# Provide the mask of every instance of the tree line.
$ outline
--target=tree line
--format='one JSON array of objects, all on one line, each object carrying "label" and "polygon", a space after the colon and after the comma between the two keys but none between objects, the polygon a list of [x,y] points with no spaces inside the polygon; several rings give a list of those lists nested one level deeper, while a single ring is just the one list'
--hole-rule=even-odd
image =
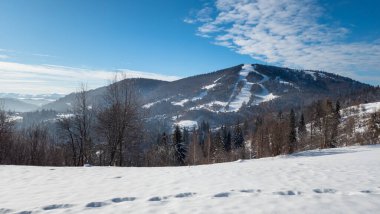
[{"label": "tree line", "polygon": [[331,148],[356,144],[375,144],[380,142],[380,112],[375,112],[364,118],[360,111],[365,109],[351,108],[341,110],[341,103],[337,100],[333,101],[328,99],[319,100],[308,106],[297,110],[291,109],[287,112],[273,112],[239,121],[232,125],[224,125],[220,127],[211,127],[205,120],[196,127],[185,127],[175,126],[170,132],[154,133],[154,140],[148,139],[147,135],[152,133],[144,127],[144,112],[139,102],[139,97],[132,84],[124,82],[117,82],[116,77],[103,96],[104,101],[102,106],[90,106],[88,99],[88,92],[84,85],[76,96],[76,100],[71,113],[60,118],[55,122],[45,122],[36,124],[17,130],[15,121],[11,120],[4,110],[0,110],[0,164],[39,165],[66,166],[81,166],[85,164],[105,166],[176,166],[205,164],[226,162],[241,159],[247,159],[269,157],[313,149]]}]

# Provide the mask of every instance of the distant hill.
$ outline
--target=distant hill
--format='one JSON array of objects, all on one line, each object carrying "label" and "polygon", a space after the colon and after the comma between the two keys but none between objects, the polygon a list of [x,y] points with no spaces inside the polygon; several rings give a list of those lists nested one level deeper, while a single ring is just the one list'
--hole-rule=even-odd
[{"label": "distant hill", "polygon": [[38,109],[39,107],[36,105],[24,102],[20,100],[12,98],[0,98],[0,106],[4,108],[6,111],[25,112],[34,111]]}]

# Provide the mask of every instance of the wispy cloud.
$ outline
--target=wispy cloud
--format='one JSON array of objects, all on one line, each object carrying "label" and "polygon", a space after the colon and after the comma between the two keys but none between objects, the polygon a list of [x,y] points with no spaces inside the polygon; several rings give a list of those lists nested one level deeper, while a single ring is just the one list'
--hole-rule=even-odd
[{"label": "wispy cloud", "polygon": [[212,14],[214,10],[213,8],[205,5],[205,7],[197,11],[192,9],[190,17],[185,18],[184,21],[185,22],[189,24],[192,24],[200,22],[208,22],[213,20],[212,18]]},{"label": "wispy cloud", "polygon": [[201,10],[214,11],[208,13],[207,18],[197,13],[187,20],[198,23],[197,35],[212,38],[214,44],[227,47],[241,54],[249,55],[255,59],[275,64],[291,67],[324,70],[341,74],[352,77],[357,77],[365,82],[365,72],[358,77],[357,72],[362,71],[378,71],[380,67],[380,40],[372,41],[344,42],[344,39],[350,34],[349,29],[342,27],[325,23],[320,21],[324,16],[324,8],[319,5],[317,1],[313,0],[217,0],[212,8],[207,6]]},{"label": "wispy cloud", "polygon": [[115,70],[106,70],[86,69],[52,65],[35,65],[0,61],[0,92],[9,93],[25,93],[29,94],[50,93],[61,93],[65,94],[73,92],[79,87],[80,83],[86,83],[89,89],[93,89],[107,84],[117,72],[123,72],[127,78],[146,78],[172,81],[180,78],[173,76],[169,76],[125,69]]},{"label": "wispy cloud", "polygon": [[10,57],[8,55],[0,54],[0,59],[8,59]]}]

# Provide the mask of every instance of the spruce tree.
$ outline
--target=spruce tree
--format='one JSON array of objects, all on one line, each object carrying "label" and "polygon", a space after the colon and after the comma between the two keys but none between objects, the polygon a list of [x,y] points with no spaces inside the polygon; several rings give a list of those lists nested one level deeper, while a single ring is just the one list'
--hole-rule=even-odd
[{"label": "spruce tree", "polygon": [[288,145],[288,149],[287,153],[289,154],[294,153],[294,152],[296,148],[297,137],[296,134],[296,125],[295,114],[293,109],[291,109],[289,121],[289,132]]},{"label": "spruce tree", "polygon": [[212,144],[214,145],[213,150],[212,158],[214,163],[217,162],[223,162],[224,150],[224,148],[222,136],[221,132],[217,131],[213,139],[214,143]]},{"label": "spruce tree", "polygon": [[186,150],[185,146],[183,142],[182,134],[179,126],[177,125],[175,128],[175,130],[173,136],[173,140],[175,153],[175,157],[178,164],[179,165],[184,165],[185,161],[186,154]]},{"label": "spruce tree", "polygon": [[340,110],[340,103],[341,102],[337,101],[336,104],[334,111],[332,113],[331,129],[330,142],[330,147],[335,147],[338,142],[337,141],[338,136],[339,132],[339,126],[341,117]]},{"label": "spruce tree", "polygon": [[299,125],[298,129],[300,134],[302,134],[306,133],[306,126],[304,116],[304,114],[302,113],[300,118]]},{"label": "spruce tree", "polygon": [[298,128],[298,132],[299,140],[298,147],[301,147],[299,148],[297,149],[299,149],[303,147],[306,146],[306,142],[307,132],[306,125],[304,117],[304,114],[302,113],[299,121]]},{"label": "spruce tree", "polygon": [[185,126],[183,129],[183,141],[186,146],[190,144],[190,136],[189,131]]},{"label": "spruce tree", "polygon": [[230,152],[232,148],[231,144],[232,146],[231,132],[229,129],[227,133],[227,138],[225,146],[227,152]]},{"label": "spruce tree", "polygon": [[236,148],[240,148],[244,146],[244,138],[242,130],[240,126],[239,122],[238,122],[235,127],[234,131],[233,140],[235,150]]},{"label": "spruce tree", "polygon": [[227,128],[226,126],[222,126],[221,130],[222,132],[222,136],[224,151],[229,152],[230,152],[231,148],[231,136],[230,132]]}]

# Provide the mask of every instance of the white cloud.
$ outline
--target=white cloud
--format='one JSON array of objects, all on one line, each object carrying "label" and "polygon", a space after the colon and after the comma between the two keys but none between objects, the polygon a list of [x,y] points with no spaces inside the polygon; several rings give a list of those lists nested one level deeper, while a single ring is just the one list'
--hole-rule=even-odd
[{"label": "white cloud", "polygon": [[212,21],[212,14],[214,10],[213,9],[213,8],[206,5],[205,4],[204,8],[200,9],[201,10],[195,11],[193,10],[190,15],[190,17],[185,18],[184,21],[185,23],[192,24],[199,22],[207,22]]},{"label": "white cloud", "polygon": [[[203,17],[195,18],[196,22],[201,23],[197,31],[197,35],[212,38],[214,44],[232,49],[238,53],[248,55],[255,59],[275,64],[291,67],[324,70],[341,74],[352,77],[357,77],[356,71],[378,71],[380,64],[380,40],[372,41],[344,42],[344,38],[350,33],[348,29],[338,26],[329,25],[320,21],[325,11],[315,0],[217,0],[212,10],[216,12],[214,16],[209,15],[207,20]],[[359,79],[365,81],[365,77]]]},{"label": "white cloud", "polygon": [[8,59],[9,57],[9,56],[2,54],[0,54],[0,59]]},{"label": "white cloud", "polygon": [[76,91],[81,83],[86,83],[89,89],[92,89],[106,85],[114,76],[116,72],[123,72],[127,78],[145,78],[172,81],[180,78],[173,76],[169,76],[152,73],[122,69],[114,71],[104,70],[97,70],[77,68],[53,65],[34,65],[11,62],[0,61],[0,93],[24,93],[29,94],[52,93],[59,93],[66,94]]}]

